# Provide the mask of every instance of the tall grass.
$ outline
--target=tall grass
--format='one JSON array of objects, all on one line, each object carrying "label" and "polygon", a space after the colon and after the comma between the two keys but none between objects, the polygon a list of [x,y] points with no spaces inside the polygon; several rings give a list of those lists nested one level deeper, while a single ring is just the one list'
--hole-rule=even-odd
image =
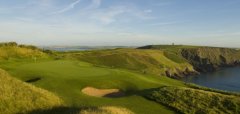
[{"label": "tall grass", "polygon": [[214,89],[201,86],[191,83],[185,83],[185,85],[189,87],[194,89],[198,89],[211,92],[215,92],[227,95],[232,95],[239,96],[240,98],[240,93],[235,92],[231,92],[227,91]]},{"label": "tall grass", "polygon": [[38,88],[26,83],[20,81],[11,77],[4,71],[0,69],[0,113],[3,114],[9,114],[22,113],[26,113],[33,110],[40,109],[49,109],[57,106],[61,106],[63,104],[61,99],[55,95],[54,94],[42,89]]},{"label": "tall grass", "polygon": [[34,59],[41,58],[45,57],[45,59],[48,55],[42,52],[41,50],[34,46],[22,45],[17,45],[19,44],[12,42],[14,43],[9,42],[11,43],[0,43],[0,59],[4,59],[7,60],[13,58],[32,58]]},{"label": "tall grass", "polygon": [[147,97],[155,101],[166,105],[173,108],[181,113],[190,114],[239,114],[240,112],[240,98],[239,96],[231,95],[227,95],[215,92],[204,91],[202,90],[189,88],[177,87],[162,87],[151,92],[151,94]]}]

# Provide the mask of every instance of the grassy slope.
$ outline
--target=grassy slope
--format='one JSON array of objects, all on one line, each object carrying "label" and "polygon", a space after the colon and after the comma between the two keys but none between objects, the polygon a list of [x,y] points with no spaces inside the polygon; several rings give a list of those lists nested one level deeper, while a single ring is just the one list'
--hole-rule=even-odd
[{"label": "grassy slope", "polygon": [[60,98],[49,92],[45,90],[38,88],[26,83],[20,81],[11,77],[4,71],[0,69],[0,113],[5,114],[22,113],[26,113],[26,112],[38,109],[49,109],[57,106],[61,106],[62,104],[62,102]]},{"label": "grassy slope", "polygon": [[180,57],[173,54],[162,51],[156,50],[149,50],[129,49],[117,49],[113,50],[104,50],[96,51],[82,52],[70,53],[69,56],[75,58],[79,58],[77,59],[82,60],[96,65],[112,67],[113,68],[117,68],[128,69],[138,71],[142,73],[154,74],[159,75],[166,75],[166,71],[171,72],[173,75],[174,73],[179,74],[179,72],[185,72],[187,68],[189,72],[190,71],[194,71],[192,65],[188,64],[186,60]]},{"label": "grassy slope", "polygon": [[137,48],[139,49],[150,49],[159,50],[166,51],[176,54],[180,54],[178,53],[182,50],[180,49],[191,49],[198,48],[201,46],[197,46],[183,45],[150,45],[141,47]]},{"label": "grassy slope", "polygon": [[[149,75],[142,75],[137,73],[133,73],[125,70],[114,69],[95,67],[88,63],[76,61],[68,60],[62,60],[54,61],[50,60],[48,61],[44,61],[34,62],[30,63],[29,61],[25,62],[23,61],[18,63],[12,62],[1,64],[1,68],[6,68],[12,75],[24,81],[28,80],[32,78],[40,77],[42,79],[33,83],[33,84],[39,87],[55,92],[69,105],[74,107],[91,106],[118,106],[127,108],[138,114],[152,113],[156,113],[156,112],[168,114],[169,113],[174,113],[167,108],[163,106],[148,100],[141,96],[142,92],[150,88],[154,88],[163,86],[167,85],[178,86],[184,86],[184,84],[179,81],[173,80],[166,77],[157,77]],[[98,88],[118,88],[126,92],[127,96],[120,98],[113,99],[109,98],[97,98],[84,95],[80,90],[87,86],[90,86]]]},{"label": "grassy slope", "polygon": [[184,45],[148,45],[146,46],[140,47],[137,49],[172,49],[173,50],[178,49],[182,49],[185,48],[183,49],[188,48],[196,48],[201,46]]},{"label": "grassy slope", "polygon": [[203,90],[201,89],[186,88],[180,87],[163,87],[152,91],[148,97],[149,98],[155,101],[160,103],[165,104],[177,110],[182,113],[199,114],[216,114],[214,113],[223,114],[227,113],[230,114],[236,114],[240,113],[240,96],[238,95],[233,95],[235,94],[228,95],[221,93]]}]

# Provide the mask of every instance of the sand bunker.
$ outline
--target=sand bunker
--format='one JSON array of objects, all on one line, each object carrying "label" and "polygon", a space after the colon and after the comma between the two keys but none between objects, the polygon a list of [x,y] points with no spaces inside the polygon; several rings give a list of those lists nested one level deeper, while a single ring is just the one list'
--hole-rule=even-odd
[{"label": "sand bunker", "polygon": [[82,88],[82,92],[87,95],[91,96],[100,97],[106,97],[115,98],[124,96],[125,94],[118,89],[98,89],[91,87],[87,87],[83,89]]}]

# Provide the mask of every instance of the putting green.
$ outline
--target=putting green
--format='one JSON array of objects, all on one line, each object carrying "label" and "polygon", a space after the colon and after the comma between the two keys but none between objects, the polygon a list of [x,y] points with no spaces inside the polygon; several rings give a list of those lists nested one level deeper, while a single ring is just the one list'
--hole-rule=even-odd
[{"label": "putting green", "polygon": [[[184,86],[182,82],[167,78],[168,77],[160,77],[149,75],[144,75],[132,72],[126,70],[105,68],[95,67],[91,64],[79,61],[67,60],[43,60],[45,61],[33,62],[26,62],[22,61],[18,63],[16,62],[12,62],[6,63],[1,65],[1,67],[6,69],[11,75],[16,77],[24,81],[31,80],[29,79],[39,78],[36,82],[31,83],[35,85],[53,92],[60,96],[68,105],[77,107],[84,106],[119,106],[127,108],[138,114],[143,114],[150,113],[148,114],[162,113],[166,114],[171,113],[175,113],[167,108],[157,103],[150,101],[146,99],[140,95],[143,91],[147,91],[149,89],[158,87],[166,85],[179,86]],[[119,89],[125,93],[126,93],[126,96],[118,98],[99,98],[93,97],[86,95],[81,92],[82,89],[88,86],[105,89],[114,88]]]}]

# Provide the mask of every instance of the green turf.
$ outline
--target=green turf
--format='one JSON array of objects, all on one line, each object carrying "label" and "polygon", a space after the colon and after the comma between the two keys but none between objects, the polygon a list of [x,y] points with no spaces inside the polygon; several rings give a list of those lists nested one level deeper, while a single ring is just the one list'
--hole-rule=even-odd
[{"label": "green turf", "polygon": [[[185,86],[182,82],[178,81],[165,77],[160,77],[148,75],[144,75],[132,72],[126,70],[114,69],[95,67],[89,63],[77,61],[67,60],[45,60],[36,62],[25,61],[19,61],[2,63],[1,66],[2,68],[6,68],[10,74],[24,81],[35,78],[40,78],[42,79],[32,84],[37,86],[48,90],[56,93],[70,106],[78,107],[87,106],[119,106],[127,108],[138,114],[155,113],[157,112],[166,114],[174,112],[163,106],[148,100],[141,96],[142,92],[152,88],[160,87],[165,85],[180,86]],[[128,94],[121,98],[97,98],[88,96],[81,93],[81,89],[87,86],[90,86],[98,88],[116,88],[120,89]]]}]

